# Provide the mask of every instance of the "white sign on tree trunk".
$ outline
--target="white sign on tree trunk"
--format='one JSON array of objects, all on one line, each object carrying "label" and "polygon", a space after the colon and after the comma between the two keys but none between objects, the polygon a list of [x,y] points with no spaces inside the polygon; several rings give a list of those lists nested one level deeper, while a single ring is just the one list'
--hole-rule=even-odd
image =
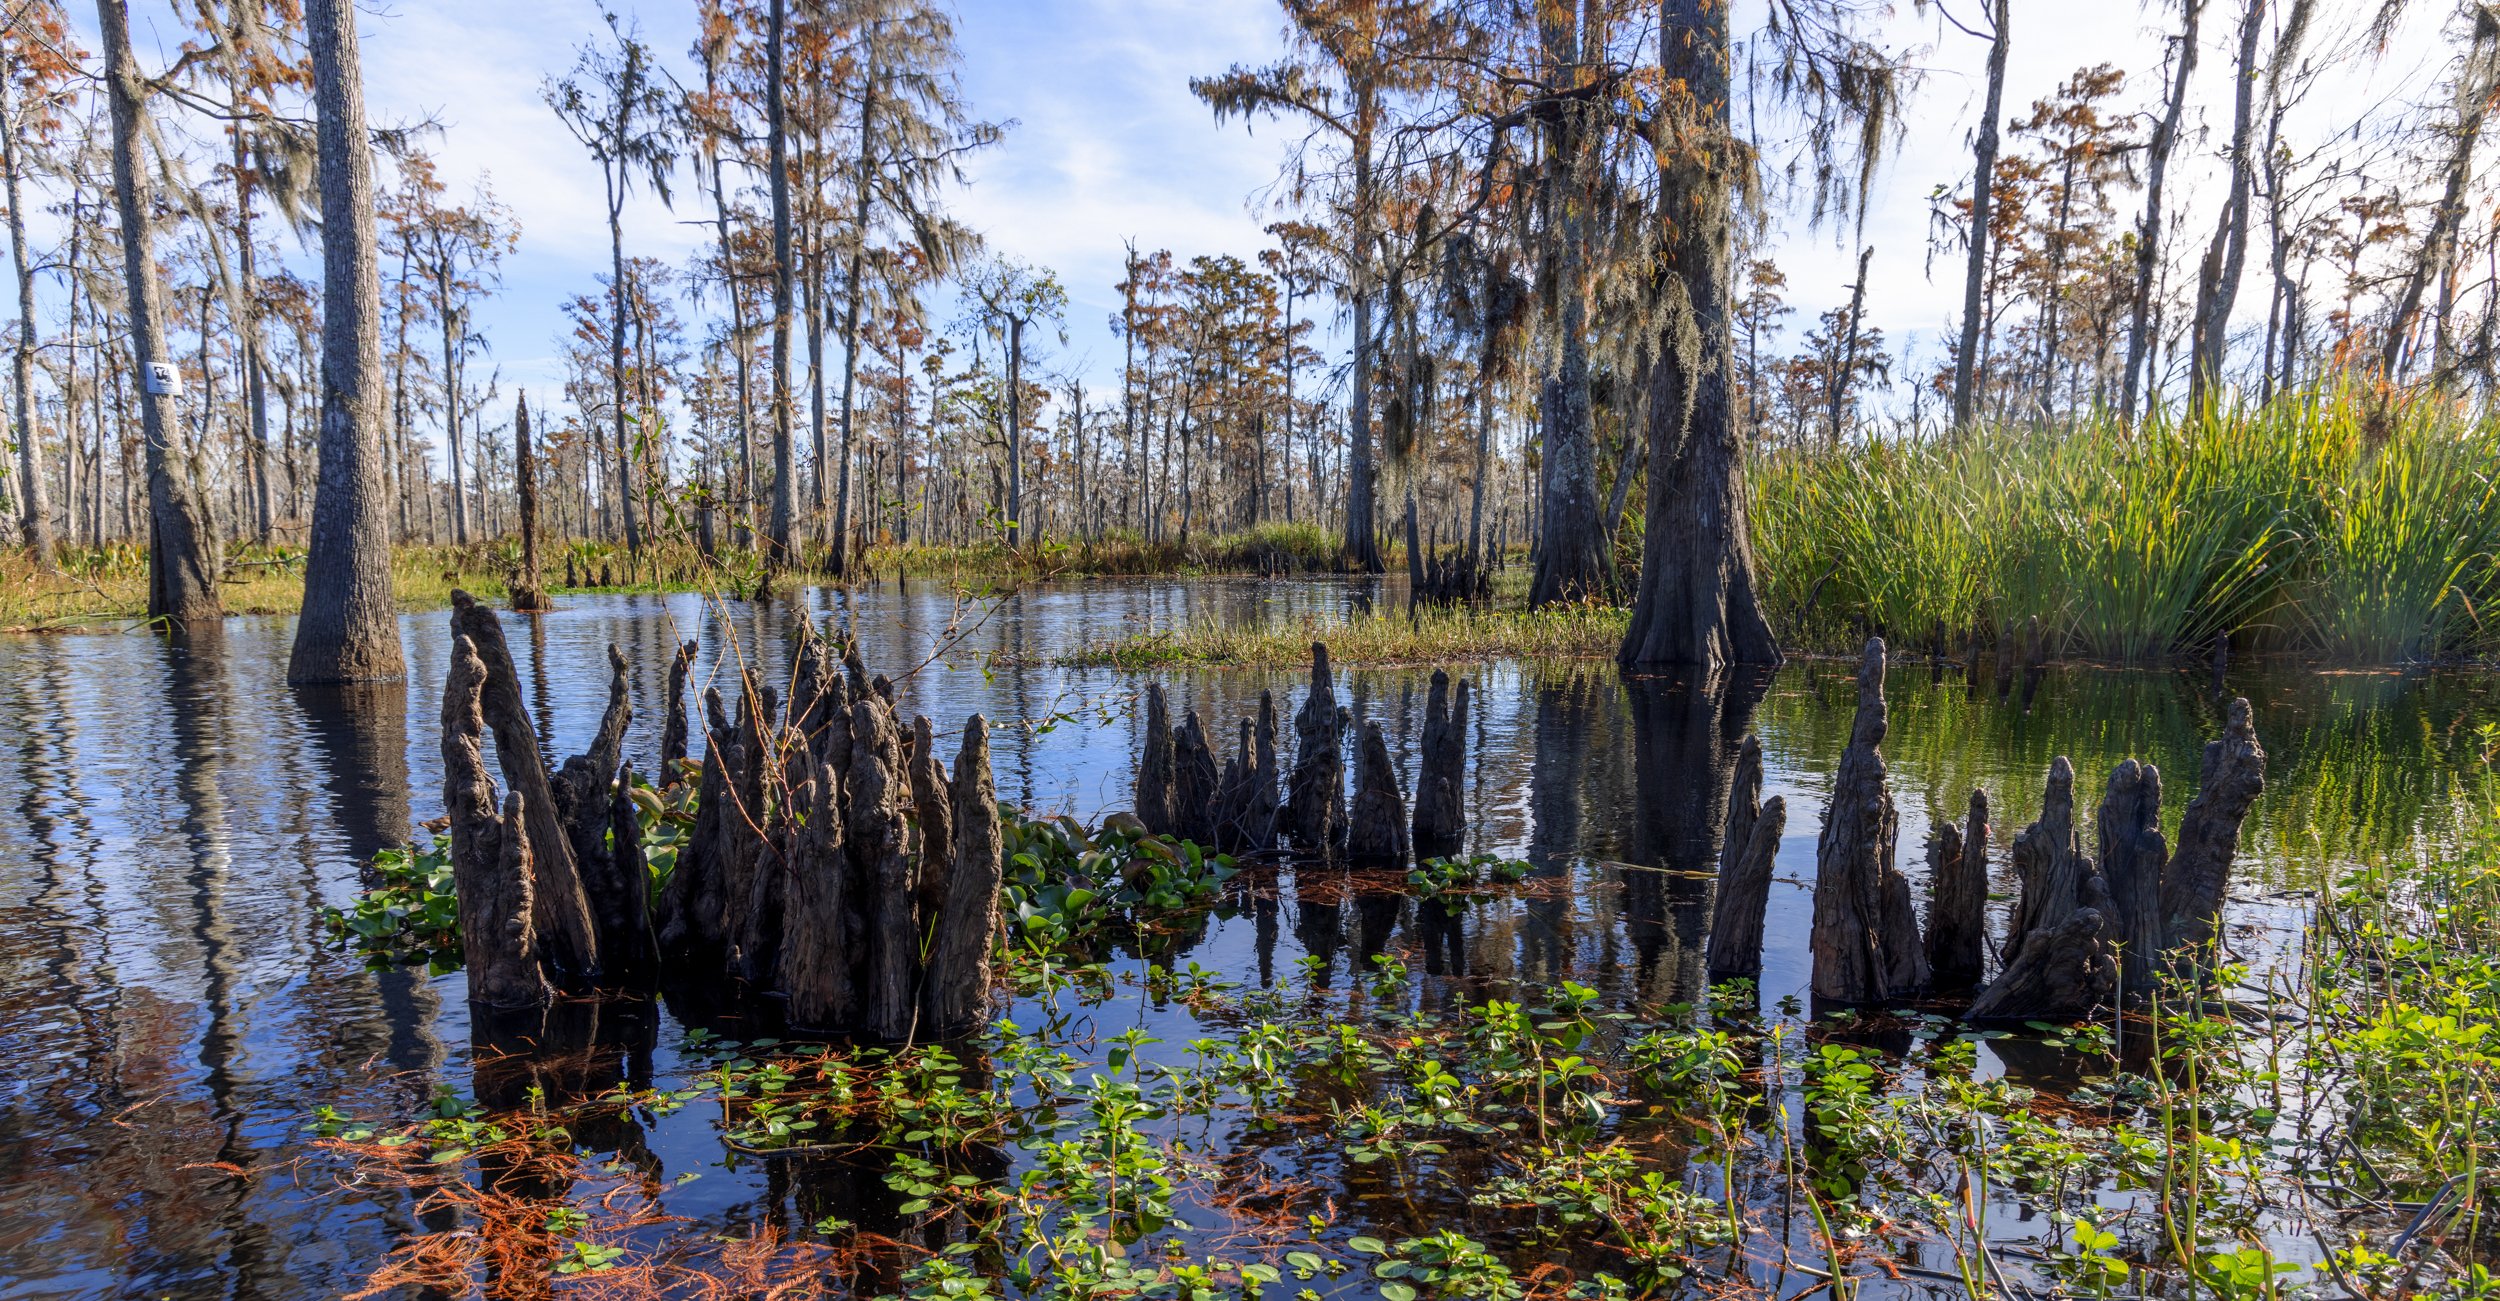
[{"label": "white sign on tree trunk", "polygon": [[150,362],[145,365],[143,377],[144,392],[149,395],[164,397],[180,397],[182,392],[182,379],[178,367],[169,362]]}]

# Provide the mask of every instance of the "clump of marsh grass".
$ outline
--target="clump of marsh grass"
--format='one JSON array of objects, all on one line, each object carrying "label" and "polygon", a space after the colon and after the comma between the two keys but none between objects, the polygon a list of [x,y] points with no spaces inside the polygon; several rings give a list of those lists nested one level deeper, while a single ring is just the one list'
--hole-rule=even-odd
[{"label": "clump of marsh grass", "polygon": [[2500,631],[2480,616],[2500,578],[2500,427],[2426,400],[2401,406],[2346,388],[2158,418],[2131,432],[2101,421],[2070,428],[1999,428],[1948,440],[1880,440],[1836,451],[1766,453],[1752,472],[1753,514],[1764,588],[1785,636],[1809,648],[1843,647],[1870,630],[1906,637],[1987,635],[2038,616],[2055,651],[2132,662],[2198,649],[2226,636],[2261,649],[2292,649],[2348,661],[2384,662],[2471,654],[2500,646]]}]

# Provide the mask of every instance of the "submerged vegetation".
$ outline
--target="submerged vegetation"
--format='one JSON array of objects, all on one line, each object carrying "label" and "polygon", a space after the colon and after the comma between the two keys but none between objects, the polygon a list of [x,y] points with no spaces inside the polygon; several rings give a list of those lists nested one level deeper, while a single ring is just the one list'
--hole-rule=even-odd
[{"label": "submerged vegetation", "polygon": [[[2460,850],[2324,881],[2308,920],[2278,916],[2247,942],[2246,962],[2164,990],[2148,1009],[2100,1024],[1976,1033],[1914,1007],[1815,1019],[1733,983],[1694,1005],[1624,1005],[1574,981],[1466,990],[1410,970],[1407,950],[1367,946],[1249,989],[1228,973],[1152,956],[1102,963],[1061,923],[1106,907],[1165,932],[1192,917],[1271,915],[1285,886],[1279,867],[1224,864],[1116,830],[1089,834],[1061,821],[1018,822],[1009,839],[1020,895],[1016,1010],[970,1045],[849,1049],[685,1031],[682,1074],[494,1109],[447,1097],[416,1121],[320,1114],[312,1122],[347,1188],[406,1188],[427,1224],[378,1265],[369,1288],[511,1289],[527,1280],[596,1276],[605,1295],[829,1289],[914,1297],[1254,1297],[1270,1286],[1359,1292],[1391,1301],[1853,1292],[1893,1280],[1970,1296],[2492,1296],[2488,1183],[2500,1133],[2500,814],[2491,813]],[[728,1164],[784,1160],[804,1215],[736,1237],[678,1228],[670,1202],[700,1169],[662,1169],[626,1136],[680,1115],[708,1117]],[[1293,868],[1296,897],[1328,883],[1366,908],[1433,910],[1436,878],[1410,882]]]}]

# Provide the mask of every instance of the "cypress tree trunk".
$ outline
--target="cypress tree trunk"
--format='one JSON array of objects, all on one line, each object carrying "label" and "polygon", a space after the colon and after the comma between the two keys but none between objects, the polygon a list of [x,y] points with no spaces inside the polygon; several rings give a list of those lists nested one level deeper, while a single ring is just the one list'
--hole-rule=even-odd
[{"label": "cypress tree trunk", "polygon": [[5,171],[11,253],[18,287],[19,331],[13,362],[14,416],[19,451],[18,467],[22,538],[37,568],[48,571],[54,568],[52,529],[41,448],[33,418],[32,377],[36,340],[34,283],[27,248],[22,195],[20,137],[24,114],[11,115],[8,78],[0,75],[0,171]]},{"label": "cypress tree trunk", "polygon": [[1992,14],[1994,35],[1988,60],[1988,85],[1984,117],[1976,139],[1976,161],[1961,337],[1955,361],[1952,420],[1956,431],[1969,427],[1975,415],[1977,375],[1976,364],[1984,322],[1984,300],[1993,201],[1992,180],[1997,158],[2008,45],[2011,0],[1996,0]]},{"label": "cypress tree trunk", "polygon": [[2146,207],[2138,230],[2133,309],[2119,415],[2122,423],[2133,421],[2151,344],[2154,277],[2159,261],[2164,180],[2184,111],[2187,88],[2199,53],[2199,22],[2205,0],[2182,0],[2183,25],[2164,113],[2148,145]]},{"label": "cypress tree trunk", "polygon": [[381,463],[380,305],[371,157],[367,143],[358,46],[351,0],[311,0],[306,11],[315,72],[324,232],[324,324],[322,335],[319,477],[307,564],[305,600],[289,667],[290,682],[303,683],[397,678],[404,669],[391,592],[391,531]]},{"label": "cypress tree trunk", "polygon": [[[141,143],[148,133],[145,84],[129,44],[126,0],[98,0],[113,131],[113,169],[123,240],[132,350],[139,369],[143,444],[148,487],[150,567],[148,617],[180,624],[220,617],[223,612],[215,581],[218,568],[217,545],[175,410],[171,384],[151,381],[152,367],[163,366],[170,377],[163,295],[155,260],[152,186]],[[396,672],[397,644],[392,640],[391,657]]]},{"label": "cypress tree trunk", "polygon": [[2229,194],[2212,241],[2200,266],[2198,294],[2192,321],[2190,406],[2200,405],[2218,382],[2225,357],[2228,328],[2247,254],[2254,166],[2254,98],[2258,39],[2263,27],[2265,0],[2248,0],[2242,19],[2237,64]]},{"label": "cypress tree trunk", "polygon": [[1686,141],[1666,159],[1669,237],[1661,251],[1669,304],[1647,409],[1648,475],[1643,564],[1633,617],[1619,656],[1626,666],[1684,664],[1714,668],[1731,664],[1778,665],[1781,653],[1758,604],[1746,518],[1742,460],[1732,408],[1733,348],[1728,316],[1733,156],[1728,144],[1729,32],[1724,0],[1663,0],[1663,63],[1667,84],[1685,87]]},{"label": "cypress tree trunk", "polygon": [[792,225],[788,176],[788,149],[783,95],[786,0],[771,0],[768,19],[767,102],[768,176],[773,232],[772,400],[775,479],[768,533],[768,563],[775,569],[792,564],[792,534],[795,510],[795,468],[792,441],[789,364],[792,304]]}]

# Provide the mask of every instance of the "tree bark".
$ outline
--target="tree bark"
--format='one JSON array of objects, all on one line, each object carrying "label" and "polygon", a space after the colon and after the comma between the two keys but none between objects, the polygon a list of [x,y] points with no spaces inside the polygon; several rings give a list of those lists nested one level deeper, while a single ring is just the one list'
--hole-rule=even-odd
[{"label": "tree bark", "polygon": [[784,105],[784,61],[787,0],[770,0],[767,27],[767,95],[768,185],[771,209],[773,245],[772,398],[775,480],[768,534],[769,567],[784,570],[796,562],[791,549],[796,487],[789,371],[792,303],[792,224],[789,187],[787,134]]},{"label": "tree bark", "polygon": [[2113,770],[2098,813],[2099,871],[2110,900],[2107,914],[2119,952],[2121,995],[2134,999],[2150,989],[2165,939],[2161,908],[2163,885],[2169,854],[2161,829],[2161,780],[2157,767],[2128,758]]},{"label": "tree bark", "polygon": [[1628,668],[1678,664],[1714,669],[1734,664],[1777,666],[1781,653],[1759,606],[1747,520],[1742,458],[1731,406],[1733,351],[1728,314],[1732,209],[1736,161],[1728,124],[1729,58],[1728,15],[1724,0],[1663,0],[1663,63],[1668,85],[1684,87],[1691,130],[1666,159],[1666,225],[1671,233],[1660,253],[1669,301],[1646,416],[1649,451],[1643,563],[1634,611],[1619,657]]},{"label": "tree bark", "polygon": [[[129,44],[127,0],[97,0],[112,123],[113,172],[124,250],[128,324],[140,382],[142,433],[148,488],[150,569],[148,618],[180,625],[216,618],[224,613],[215,583],[219,566],[217,542],[180,427],[173,394],[146,380],[156,366],[171,369],[163,295],[155,256],[153,186],[142,143],[151,135],[146,104],[147,86]],[[351,548],[349,537],[331,537],[343,564]],[[396,636],[389,640],[390,674],[398,672]],[[317,17],[312,28],[318,41],[328,29]],[[311,623],[299,623],[299,644]],[[317,512],[315,537],[323,537]],[[315,5],[316,16],[329,6]]]},{"label": "tree bark", "polygon": [[[522,548],[521,569],[511,595],[512,608],[517,612],[536,613],[553,608],[543,589],[539,565],[537,468],[528,407],[524,393],[516,405],[514,442],[517,506]],[[664,784],[673,780],[673,773],[665,767],[666,754],[660,778]],[[682,705],[674,718],[683,729]]]}]

